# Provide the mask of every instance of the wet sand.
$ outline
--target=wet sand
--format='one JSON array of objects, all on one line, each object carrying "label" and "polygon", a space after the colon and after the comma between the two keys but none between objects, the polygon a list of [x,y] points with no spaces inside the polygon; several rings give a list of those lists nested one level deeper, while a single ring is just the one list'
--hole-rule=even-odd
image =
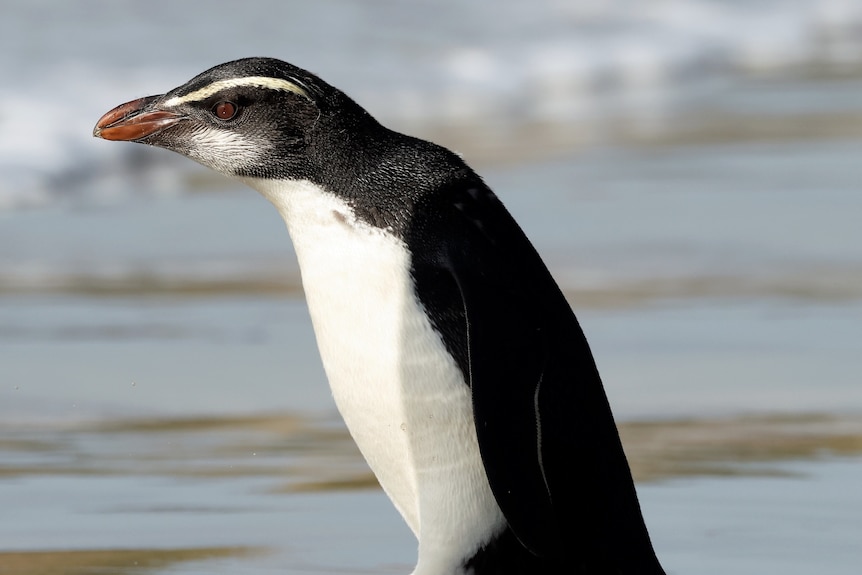
[{"label": "wet sand", "polygon": [[254,554],[254,548],[223,548],[165,549],[104,550],[21,552],[0,552],[0,573],[7,575],[94,575],[98,574],[127,575],[159,572],[185,562],[200,562],[227,557],[241,557]]},{"label": "wet sand", "polygon": [[[127,419],[80,423],[37,429],[0,427],[0,477],[22,477],[34,475],[114,476],[129,475],[184,477],[274,477],[282,482],[275,492],[323,491],[372,488],[378,486],[342,423],[336,417],[321,419],[292,414],[273,414],[264,416]],[[862,455],[862,415],[805,414],[757,415],[715,418],[625,421],[618,425],[635,479],[640,483],[686,477],[771,474],[775,463]]]}]

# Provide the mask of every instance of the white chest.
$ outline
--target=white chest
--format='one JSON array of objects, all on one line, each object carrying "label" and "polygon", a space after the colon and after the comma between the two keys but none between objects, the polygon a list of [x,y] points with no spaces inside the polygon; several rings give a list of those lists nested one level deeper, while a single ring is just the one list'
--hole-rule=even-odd
[{"label": "white chest", "polygon": [[478,451],[468,385],[417,301],[410,274],[410,254],[402,242],[391,234],[358,221],[344,202],[309,183],[298,183],[287,189],[256,180],[253,185],[275,204],[286,221],[298,255],[306,296],[321,356],[336,404],[359,448],[390,498],[420,541],[419,565],[414,573],[440,574],[454,572],[458,563],[502,525],[502,516],[490,491]]}]

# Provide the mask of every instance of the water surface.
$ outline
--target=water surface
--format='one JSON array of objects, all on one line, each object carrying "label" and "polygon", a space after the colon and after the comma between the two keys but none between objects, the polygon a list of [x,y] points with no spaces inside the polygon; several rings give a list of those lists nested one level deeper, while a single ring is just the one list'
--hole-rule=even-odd
[{"label": "water surface", "polygon": [[519,3],[326,2],[249,2],[228,11],[200,2],[148,2],[146,7],[93,1],[8,4],[0,21],[0,97],[0,467],[0,574],[409,573],[415,561],[415,541],[368,472],[334,411],[314,342],[293,254],[282,221],[261,197],[164,151],[93,140],[89,133],[100,114],[123,101],[167,90],[215,63],[248,55],[275,55],[315,71],[347,91],[389,125],[451,146],[478,168],[532,238],[577,312],[593,348],[621,429],[655,545],[669,573],[855,573],[862,558],[859,516],[862,319],[862,162],[862,48],[860,6],[835,0],[714,4],[692,0],[635,6],[629,2]]}]

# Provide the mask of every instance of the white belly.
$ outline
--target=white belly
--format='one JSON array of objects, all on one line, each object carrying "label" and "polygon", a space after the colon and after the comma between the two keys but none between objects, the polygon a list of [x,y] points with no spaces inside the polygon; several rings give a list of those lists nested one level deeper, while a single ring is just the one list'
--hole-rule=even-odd
[{"label": "white belly", "polygon": [[422,309],[412,287],[409,253],[403,243],[391,234],[356,220],[347,204],[309,183],[298,183],[288,189],[284,183],[249,182],[275,204],[286,221],[298,255],[305,291],[323,363],[336,404],[361,452],[388,495],[419,540],[419,562],[414,574],[437,575],[455,573],[460,562],[503,525],[503,517],[490,491],[478,450],[468,385]]}]

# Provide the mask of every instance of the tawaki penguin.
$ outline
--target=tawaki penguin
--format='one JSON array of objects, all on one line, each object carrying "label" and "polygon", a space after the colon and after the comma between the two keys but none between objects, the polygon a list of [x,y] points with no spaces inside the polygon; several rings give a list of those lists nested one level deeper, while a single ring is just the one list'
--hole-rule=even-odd
[{"label": "tawaki penguin", "polygon": [[173,150],[256,189],[280,211],[294,244],[317,342],[335,402],[351,434],[379,482],[418,539],[418,561],[413,575],[662,574],[639,508],[631,474],[590,348],[571,308],[533,246],[493,192],[462,159],[445,148],[386,129],[345,94],[306,71],[272,58],[247,58],[215,66],[165,94],[138,99],[111,110],[98,121],[93,135],[109,140],[133,141]]}]

